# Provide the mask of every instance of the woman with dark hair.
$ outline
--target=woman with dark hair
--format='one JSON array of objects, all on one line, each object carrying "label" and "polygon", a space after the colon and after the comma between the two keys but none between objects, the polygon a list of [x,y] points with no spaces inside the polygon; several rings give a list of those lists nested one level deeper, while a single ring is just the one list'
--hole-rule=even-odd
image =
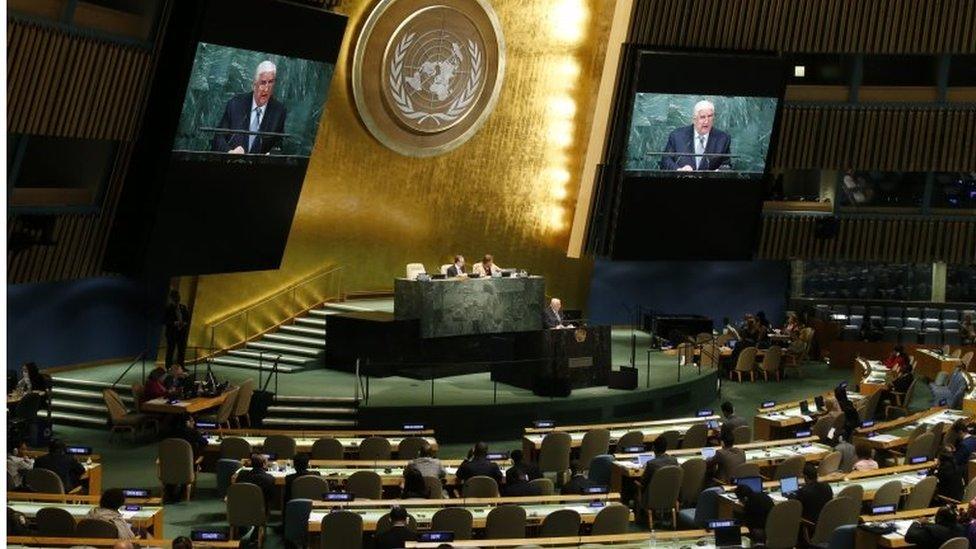
[{"label": "woman with dark hair", "polygon": [[163,379],[167,371],[159,366],[151,371],[146,380],[144,388],[143,401],[147,401],[167,396],[167,390],[164,384]]},{"label": "woman with dark hair", "polygon": [[179,536],[174,539],[172,543],[172,549],[192,549],[193,545],[191,539],[185,536]]},{"label": "woman with dark hair", "polygon": [[896,345],[888,356],[882,360],[882,364],[890,370],[894,371],[897,375],[903,367],[910,366],[910,358],[901,345]]},{"label": "woman with dark hair", "polygon": [[429,495],[429,490],[427,487],[422,474],[417,468],[411,465],[407,465],[403,471],[403,481],[401,499],[428,499]]}]

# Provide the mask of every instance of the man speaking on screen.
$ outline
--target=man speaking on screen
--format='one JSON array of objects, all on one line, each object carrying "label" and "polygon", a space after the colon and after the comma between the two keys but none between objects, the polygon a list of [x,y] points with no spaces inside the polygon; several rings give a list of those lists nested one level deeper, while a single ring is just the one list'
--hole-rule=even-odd
[{"label": "man speaking on screen", "polygon": [[711,171],[731,168],[729,157],[722,154],[730,154],[731,137],[727,133],[713,127],[715,112],[714,104],[706,100],[695,103],[692,119],[692,125],[677,128],[670,133],[664,152],[668,153],[672,152],[680,154],[662,156],[659,167],[663,170],[684,171]]},{"label": "man speaking on screen", "polygon": [[[255,132],[284,133],[286,110],[283,104],[272,97],[276,78],[276,65],[268,59],[257,65],[252,86],[252,92],[236,95],[227,102],[224,113],[217,128]],[[210,150],[235,154],[267,154],[281,142],[281,136],[263,136],[252,133],[215,133]]]}]

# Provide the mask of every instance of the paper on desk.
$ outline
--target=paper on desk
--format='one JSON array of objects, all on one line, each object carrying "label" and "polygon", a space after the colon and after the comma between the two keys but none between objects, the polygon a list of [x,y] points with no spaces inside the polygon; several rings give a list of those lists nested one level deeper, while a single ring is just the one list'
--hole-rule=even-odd
[{"label": "paper on desk", "polygon": [[876,442],[890,442],[900,438],[894,435],[886,434],[880,434],[869,438],[869,440]]}]

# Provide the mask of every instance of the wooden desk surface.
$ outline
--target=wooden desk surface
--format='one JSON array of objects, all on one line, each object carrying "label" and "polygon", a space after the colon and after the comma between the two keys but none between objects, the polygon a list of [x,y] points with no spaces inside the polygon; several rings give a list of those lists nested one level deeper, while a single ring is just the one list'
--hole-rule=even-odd
[{"label": "wooden desk surface", "polygon": [[[535,538],[494,539],[488,543],[484,540],[460,540],[449,543],[455,548],[492,546],[496,547],[540,546],[545,547],[568,546],[578,546],[582,544],[589,546],[605,544],[618,549],[629,549],[633,547],[646,548],[650,546],[651,535],[648,531],[624,534],[589,536],[578,536]],[[664,531],[654,532],[655,547],[668,549],[688,545],[698,548],[714,549],[714,533],[704,530],[681,530],[679,531]],[[405,547],[409,549],[435,549],[441,545],[436,542],[413,542],[407,541]],[[743,539],[745,546],[749,547],[747,539]],[[700,545],[695,542],[706,541]]]},{"label": "wooden desk surface", "polygon": [[[334,435],[328,435],[338,440],[343,446],[346,453],[358,453],[359,446],[366,437],[362,436],[338,436]],[[323,437],[315,436],[308,436],[304,437],[294,437],[297,451],[306,453],[310,451],[316,440]],[[242,438],[248,442],[253,450],[258,450],[262,448],[266,435],[252,436],[230,435],[226,438],[235,437]],[[205,434],[208,444],[206,452],[219,452],[221,438],[215,435]],[[398,452],[399,444],[405,437],[401,436],[384,436],[390,443],[392,452]],[[439,448],[436,439],[430,436],[423,436],[435,452]]]},{"label": "wooden desk surface", "polygon": [[[908,416],[885,422],[880,423],[868,428],[858,428],[855,437],[855,442],[860,441],[865,442],[877,450],[885,450],[905,446],[911,433],[919,424],[925,424],[930,427],[938,423],[950,424],[961,418],[972,418],[969,414],[961,411],[948,409],[944,407],[935,407]],[[869,433],[876,433],[869,437]]]},{"label": "wooden desk surface", "polygon": [[[93,508],[97,507],[97,503],[66,503],[54,501],[25,501],[12,499],[7,502],[7,507],[22,513],[32,520],[40,509],[48,507],[56,507],[67,511],[78,520],[85,518]],[[162,505],[156,506],[145,505],[139,511],[128,511],[123,508],[119,510],[124,520],[136,528],[151,531],[154,537],[163,537],[163,517],[164,511]]]},{"label": "wooden desk surface", "polygon": [[610,443],[613,444],[627,433],[633,431],[640,431],[644,433],[644,443],[651,442],[666,431],[676,430],[680,435],[684,435],[691,426],[697,424],[703,424],[720,418],[716,414],[699,418],[683,418],[676,420],[653,421],[611,424],[598,424],[583,426],[567,426],[561,429],[554,428],[550,429],[525,429],[526,433],[523,437],[523,451],[529,455],[540,450],[544,437],[550,432],[557,431],[566,432],[570,435],[572,448],[579,447],[587,431],[593,429],[610,429]]},{"label": "wooden desk surface", "polygon": [[187,399],[180,399],[170,405],[168,397],[162,397],[146,401],[139,406],[142,413],[173,414],[179,415],[186,414],[194,414],[212,408],[220,406],[227,397],[228,392],[225,392],[220,395],[212,397],[198,397]]},{"label": "wooden desk surface", "polygon": [[[29,547],[34,548],[87,546],[94,547],[111,547],[120,540],[100,538],[56,537],[22,536],[7,536],[7,547]],[[170,549],[173,540],[148,538],[131,540],[143,548],[155,548]],[[193,547],[218,548],[234,549],[240,546],[240,541],[212,542],[205,542],[193,541]]]}]

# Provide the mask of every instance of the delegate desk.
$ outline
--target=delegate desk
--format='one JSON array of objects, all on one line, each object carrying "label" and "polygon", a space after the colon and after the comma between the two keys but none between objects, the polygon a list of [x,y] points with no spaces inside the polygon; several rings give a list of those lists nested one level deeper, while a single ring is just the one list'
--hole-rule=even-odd
[{"label": "delegate desk", "polygon": [[869,396],[884,389],[889,380],[889,376],[890,370],[884,366],[881,361],[875,360],[857,359],[860,361],[866,375],[860,380],[858,388],[860,393],[865,396]]},{"label": "delegate desk", "polygon": [[[735,446],[745,451],[746,462],[756,464],[762,469],[771,469],[787,459],[798,455],[803,456],[806,461],[817,462],[834,450],[830,446],[820,443],[817,437],[811,436],[803,438],[757,442]],[[610,490],[620,492],[624,479],[635,481],[640,480],[644,468],[639,464],[639,454],[614,454],[614,460],[612,464]],[[676,458],[679,465],[690,459],[703,457],[701,449],[673,450],[667,453]]]},{"label": "delegate desk", "polygon": [[[83,519],[94,508],[98,506],[100,497],[89,495],[26,493],[9,492],[7,496],[7,507],[22,513],[33,521],[41,508],[56,507],[68,511],[77,521]],[[136,532],[142,531],[150,533],[152,537],[159,538],[163,537],[163,508],[159,498],[134,499],[127,498],[126,505],[140,505],[141,509],[134,511],[127,511],[124,507],[119,510],[124,520],[131,525]]]},{"label": "delegate desk", "polygon": [[[333,509],[340,508],[362,515],[364,532],[374,532],[379,518],[388,513],[392,505],[402,505],[416,521],[419,529],[429,529],[433,515],[439,510],[448,507],[463,507],[473,514],[473,528],[484,529],[488,514],[494,507],[505,504],[519,505],[525,509],[528,526],[538,525],[550,514],[561,509],[571,509],[579,512],[583,524],[592,524],[598,512],[611,503],[619,502],[621,494],[615,493],[608,494],[575,495],[450,499],[362,500],[349,502],[315,501],[309,519],[308,532],[313,533],[320,533],[322,518]],[[597,501],[604,505],[593,505]]]},{"label": "delegate desk", "polygon": [[[860,522],[866,524],[878,523],[889,523],[895,526],[895,531],[887,534],[879,534],[870,532],[861,528],[856,529],[855,540],[855,549],[868,549],[877,547],[896,548],[913,546],[904,540],[908,529],[913,522],[931,520],[940,508],[935,507],[912,510],[905,510],[890,514],[880,515],[864,515],[860,516]],[[965,511],[965,503],[957,507],[961,513]]]},{"label": "delegate desk", "polygon": [[260,450],[266,437],[273,434],[279,434],[292,437],[296,442],[296,453],[309,453],[316,440],[329,437],[337,439],[343,446],[347,455],[354,455],[358,453],[359,446],[365,438],[376,436],[385,438],[390,442],[392,453],[398,452],[399,443],[404,439],[410,437],[423,437],[430,445],[433,451],[437,451],[438,445],[434,436],[434,431],[429,429],[413,431],[393,430],[375,430],[283,431],[252,429],[223,429],[204,433],[207,442],[206,454],[219,455],[220,442],[224,438],[242,438],[248,442],[254,451]]},{"label": "delegate desk", "polygon": [[674,430],[683,436],[692,425],[705,423],[720,419],[716,414],[703,417],[692,417],[661,420],[599,424],[586,424],[559,426],[548,428],[525,428],[523,439],[523,453],[527,456],[535,456],[541,450],[542,442],[546,434],[553,432],[566,432],[570,434],[573,448],[579,447],[586,432],[595,429],[610,429],[610,444],[614,446],[619,438],[632,431],[640,431],[644,433],[645,444],[651,442],[664,432]]},{"label": "delegate desk", "polygon": [[915,375],[923,375],[931,379],[935,379],[939,372],[952,373],[956,366],[962,363],[961,359],[947,356],[936,350],[925,348],[916,348],[910,351],[916,360],[914,367],[914,371]]},{"label": "delegate desk", "polygon": [[[759,408],[754,418],[753,439],[768,440],[790,438],[798,428],[810,425],[820,415],[827,411],[817,409],[814,398],[806,399],[808,406],[808,414],[804,414],[801,405],[802,400],[779,404],[766,408]],[[848,397],[853,403],[862,398],[862,394],[848,392]],[[832,397],[833,392],[823,393],[824,398]]]},{"label": "delegate desk", "polygon": [[542,317],[545,288],[544,279],[538,275],[522,278],[456,278],[440,280],[420,281],[397,278],[394,283],[394,315],[397,320],[419,319],[421,339],[465,335],[537,331],[542,329]]},{"label": "delegate desk", "polygon": [[[901,482],[903,495],[911,492],[915,485],[926,477],[919,474],[935,466],[934,460],[920,464],[896,466],[869,471],[864,471],[848,473],[836,473],[820,477],[820,480],[829,483],[835,496],[847,486],[859,485],[864,489],[863,502],[871,501],[874,497],[876,491],[889,481],[896,480]],[[734,486],[725,486],[726,491],[719,496],[719,517],[726,518],[731,518],[734,511],[742,511],[741,505],[734,494]],[[785,497],[781,494],[778,481],[763,482],[765,490],[775,502],[784,501]]]},{"label": "delegate desk", "polygon": [[[93,495],[97,495],[101,494],[102,482],[102,475],[103,471],[100,462],[100,456],[94,454],[86,456],[80,456],[79,462],[84,466],[85,472],[79,479],[83,481],[87,480],[88,489],[86,494]],[[35,459],[49,452],[42,450],[27,450],[27,457]]]},{"label": "delegate desk", "polygon": [[[533,538],[492,539],[489,543],[484,540],[458,540],[448,544],[454,548],[478,548],[488,546],[498,548],[526,546],[527,547],[578,547],[584,543],[586,548],[627,549],[646,549],[651,546],[660,549],[679,549],[684,548],[707,549],[716,549],[714,533],[706,530],[682,530],[680,531],[658,531],[653,536],[647,532],[591,536],[577,536]],[[409,541],[404,545],[408,549],[436,549],[443,545],[438,542],[419,542]],[[747,530],[743,527],[743,547],[751,547],[750,542],[746,536]]]},{"label": "delegate desk", "polygon": [[[28,536],[7,536],[7,548],[30,549],[63,548],[74,547],[113,547],[118,540],[107,538],[52,537]],[[193,547],[197,548],[218,549],[235,549],[239,547],[241,542],[237,540],[231,541],[193,541]],[[143,549],[169,549],[172,545],[172,540],[158,539],[149,538],[149,539],[142,538],[137,540],[131,540],[139,547]]]},{"label": "delegate desk", "polygon": [[167,397],[162,397],[146,401],[140,405],[140,410],[142,413],[182,415],[184,414],[196,414],[203,411],[220,406],[227,397],[228,392],[225,392],[219,395],[211,397],[197,397],[186,399],[176,399],[173,401]]},{"label": "delegate desk", "polygon": [[911,433],[922,424],[929,428],[939,423],[947,424],[946,429],[957,419],[970,419],[969,415],[960,411],[937,407],[916,413],[912,415],[886,422],[880,423],[868,428],[859,428],[855,437],[855,442],[860,441],[867,442],[874,450],[890,450],[907,445]]}]

